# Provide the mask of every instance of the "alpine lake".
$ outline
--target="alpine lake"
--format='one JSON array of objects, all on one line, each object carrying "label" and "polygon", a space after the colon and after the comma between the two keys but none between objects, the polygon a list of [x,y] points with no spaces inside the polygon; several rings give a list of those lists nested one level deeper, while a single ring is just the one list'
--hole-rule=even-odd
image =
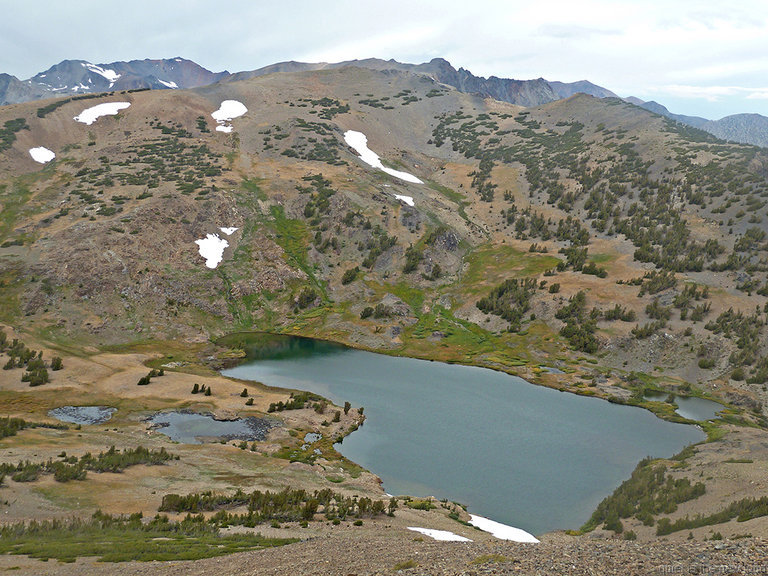
[{"label": "alpine lake", "polygon": [[223,372],[225,376],[262,382],[266,385],[317,393],[342,406],[348,400],[355,408],[363,405],[366,423],[336,446],[343,455],[380,476],[387,493],[417,497],[436,496],[467,505],[470,512],[537,534],[559,529],[575,529],[587,521],[599,502],[629,476],[639,461],[646,457],[669,457],[706,437],[700,427],[663,421],[648,411],[534,385],[520,378],[488,369],[377,354],[308,338],[258,334],[245,337],[246,362]]}]

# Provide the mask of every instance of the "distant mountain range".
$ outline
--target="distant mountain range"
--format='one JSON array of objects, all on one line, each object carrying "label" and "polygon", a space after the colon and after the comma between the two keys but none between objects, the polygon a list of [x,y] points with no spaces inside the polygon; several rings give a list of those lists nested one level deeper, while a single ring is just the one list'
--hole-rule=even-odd
[{"label": "distant mountain range", "polygon": [[743,143],[753,144],[759,146],[768,147],[768,118],[759,114],[738,114],[727,116],[719,120],[709,120],[701,117],[676,114],[672,113],[664,106],[654,101],[645,102],[639,101],[638,105],[645,109],[710,133],[721,139]]},{"label": "distant mountain range", "polygon": [[65,60],[38,74],[27,80],[22,81],[8,74],[0,74],[0,105],[12,104],[33,100],[118,90],[139,89],[187,89],[208,85],[232,76],[227,72],[213,73],[191,61],[179,58],[157,60],[138,60],[97,65],[81,60]]},{"label": "distant mountain range", "polygon": [[[291,61],[278,63],[254,70],[235,73],[224,72],[214,73],[187,59],[175,58],[155,60],[137,60],[96,65],[82,60],[65,60],[25,81],[0,72],[0,106],[34,100],[101,92],[135,89],[189,89],[221,82],[238,81],[274,73],[311,71],[355,66],[379,71],[397,70],[423,74],[465,93],[474,93],[525,107],[537,106],[583,93],[599,98],[620,98],[614,92],[585,80],[567,83],[542,79],[520,80],[494,77],[477,77],[464,68],[455,69],[446,59],[438,58],[422,64],[401,63],[394,60],[369,59],[347,61],[336,63],[306,63]],[[757,114],[737,114],[714,120],[672,113],[665,106],[653,101],[646,102],[629,96],[625,101],[676,121],[708,132],[719,138],[736,142],[768,147],[768,117]]]}]

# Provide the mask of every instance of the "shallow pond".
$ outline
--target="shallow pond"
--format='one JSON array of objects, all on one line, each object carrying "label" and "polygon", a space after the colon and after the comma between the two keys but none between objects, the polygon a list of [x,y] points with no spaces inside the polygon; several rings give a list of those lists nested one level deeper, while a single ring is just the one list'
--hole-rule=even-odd
[{"label": "shallow pond", "polygon": [[471,512],[538,534],[555,529],[577,528],[586,521],[598,503],[628,477],[639,461],[646,456],[669,457],[705,437],[700,428],[662,421],[648,411],[532,385],[520,378],[486,369],[375,354],[308,339],[283,337],[265,341],[262,334],[256,347],[237,341],[238,345],[260,358],[224,372],[227,376],[261,381],[265,384],[315,392],[341,404],[349,400],[354,407],[365,406],[366,424],[345,439],[339,450],[346,456],[380,476],[388,493],[445,498],[469,505]]},{"label": "shallow pond", "polygon": [[90,425],[102,423],[108,421],[117,410],[116,408],[104,406],[63,406],[49,411],[49,415],[61,421],[83,425]]},{"label": "shallow pond", "polygon": [[[678,407],[674,412],[685,418],[698,421],[705,421],[713,419],[717,417],[717,413],[725,408],[722,404],[709,400],[696,397],[692,397],[674,396],[674,402]],[[645,394],[644,399],[652,401],[665,402],[669,398],[668,394],[659,393],[661,394]]]},{"label": "shallow pond", "polygon": [[250,417],[236,420],[215,420],[212,415],[184,412],[164,412],[153,415],[149,420],[154,425],[156,430],[166,435],[174,441],[189,444],[199,444],[206,441],[234,440],[264,440],[274,423],[269,420]]}]

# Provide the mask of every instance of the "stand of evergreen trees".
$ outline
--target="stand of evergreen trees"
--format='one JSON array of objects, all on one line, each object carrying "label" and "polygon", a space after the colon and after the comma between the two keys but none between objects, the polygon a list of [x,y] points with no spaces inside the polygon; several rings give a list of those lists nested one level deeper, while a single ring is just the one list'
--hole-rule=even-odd
[{"label": "stand of evergreen trees", "polygon": [[[216,494],[210,491],[186,495],[168,494],[164,496],[159,510],[163,512],[183,512],[196,513],[208,511],[218,511],[209,521],[217,526],[240,525],[251,527],[267,522],[311,521],[321,508],[326,519],[331,520],[337,519],[373,517],[387,513],[393,515],[397,505],[396,499],[392,498],[388,505],[379,500],[373,500],[367,497],[351,497],[336,493],[329,489],[310,492],[300,489],[286,488],[279,492],[263,492],[258,490],[248,494],[240,490],[231,495]],[[225,510],[246,506],[247,512],[242,514],[230,513]]]}]

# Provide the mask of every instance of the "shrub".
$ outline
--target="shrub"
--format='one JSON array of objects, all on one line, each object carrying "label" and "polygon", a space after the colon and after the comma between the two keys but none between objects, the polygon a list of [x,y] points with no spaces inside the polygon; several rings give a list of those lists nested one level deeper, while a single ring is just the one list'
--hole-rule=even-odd
[{"label": "shrub", "polygon": [[711,358],[701,358],[698,362],[698,366],[703,369],[709,369],[715,366],[715,360]]},{"label": "shrub", "polygon": [[413,246],[409,246],[406,250],[405,254],[406,262],[403,269],[403,273],[410,273],[416,270],[423,256],[423,254],[421,250]]},{"label": "shrub", "polygon": [[344,286],[354,281],[357,277],[359,273],[359,266],[351,269],[346,270],[343,275],[341,281]]},{"label": "shrub", "polygon": [[296,301],[298,307],[302,309],[306,308],[313,304],[317,298],[317,294],[314,289],[307,287],[301,291]]},{"label": "shrub", "polygon": [[389,317],[392,315],[392,311],[390,307],[382,303],[378,303],[373,311],[373,315],[376,319]]},{"label": "shrub", "polygon": [[372,316],[374,312],[374,308],[369,306],[367,306],[361,311],[360,316],[361,319],[366,319]]}]

